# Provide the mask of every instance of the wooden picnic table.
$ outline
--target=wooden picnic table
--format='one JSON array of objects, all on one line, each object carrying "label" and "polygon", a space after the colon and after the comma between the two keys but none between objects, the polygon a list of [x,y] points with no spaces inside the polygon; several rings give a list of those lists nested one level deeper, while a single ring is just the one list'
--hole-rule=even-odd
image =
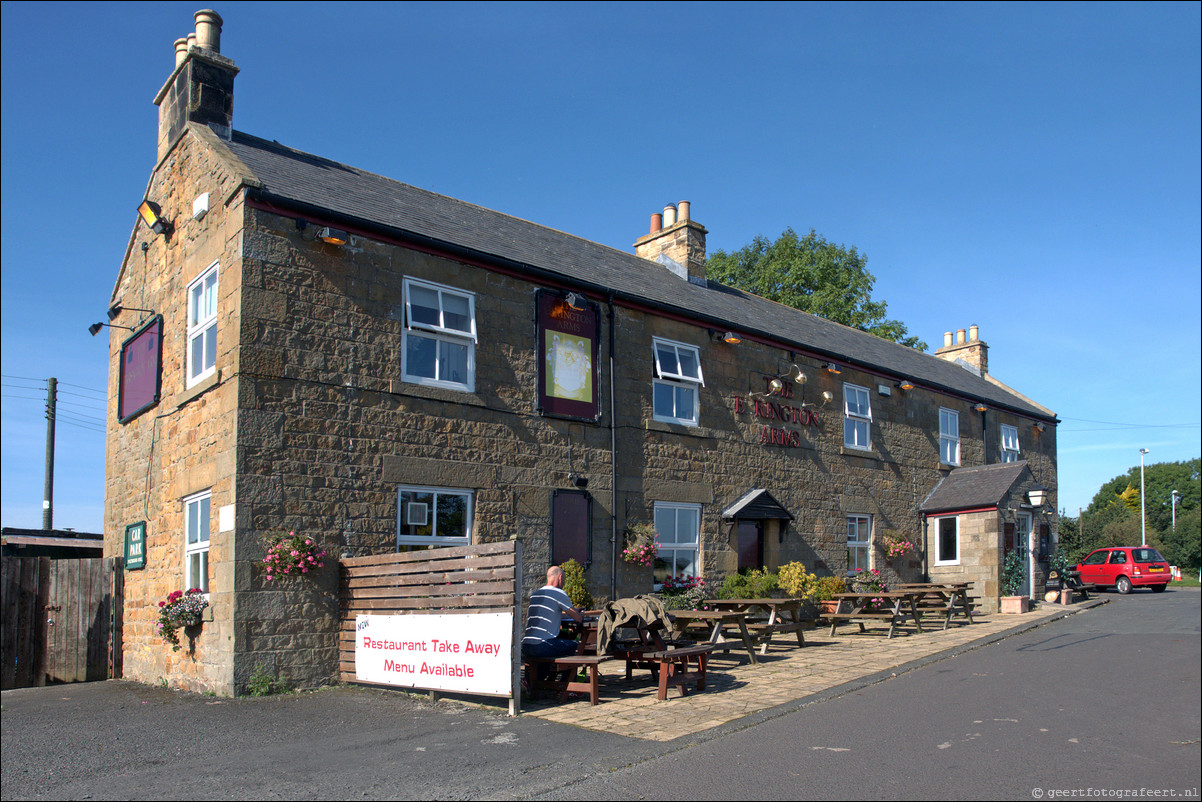
[{"label": "wooden picnic table", "polygon": [[[682,635],[691,627],[704,627],[710,629],[708,643],[724,650],[729,650],[731,644],[741,643],[746,650],[752,664],[758,664],[752,638],[747,628],[746,614],[742,612],[714,610],[699,611],[693,610],[678,610],[670,612],[675,635]],[[738,638],[727,638],[723,630],[734,627],[738,628]]]},{"label": "wooden picnic table", "polygon": [[904,590],[900,591],[886,591],[860,592],[837,594],[834,598],[839,602],[835,613],[827,614],[823,617],[831,622],[831,636],[835,635],[838,624],[843,621],[859,623],[860,633],[865,631],[864,621],[888,621],[890,626],[887,637],[892,638],[898,625],[906,622],[907,613],[902,607],[908,608],[908,614],[916,627],[918,634],[923,632],[917,604],[926,594],[926,590]]},{"label": "wooden picnic table", "polygon": [[760,641],[760,655],[767,655],[772,637],[776,634],[795,632],[800,648],[805,646],[803,631],[804,623],[801,617],[802,603],[801,599],[755,598],[753,599],[726,599],[708,600],[706,604],[719,610],[727,610],[747,614],[746,626]]},{"label": "wooden picnic table", "polygon": [[896,586],[900,591],[924,591],[925,595],[918,601],[918,608],[922,614],[942,615],[944,619],[943,629],[947,630],[954,615],[964,615],[968,624],[972,624],[971,603],[967,597],[971,582],[954,582],[950,583],[906,583]]}]

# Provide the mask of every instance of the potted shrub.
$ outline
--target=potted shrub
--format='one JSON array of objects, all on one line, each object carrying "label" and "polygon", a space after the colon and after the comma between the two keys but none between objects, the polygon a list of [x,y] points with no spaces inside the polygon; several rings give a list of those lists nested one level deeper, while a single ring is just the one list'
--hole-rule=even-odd
[{"label": "potted shrub", "polygon": [[594,601],[588,588],[584,567],[577,560],[569,559],[561,565],[564,575],[564,590],[574,606],[583,609],[589,609],[593,607]]},{"label": "potted shrub", "polygon": [[834,613],[837,609],[838,601],[834,597],[839,594],[847,592],[847,582],[842,576],[829,576],[816,579],[812,598],[819,606],[820,610],[823,615]]},{"label": "potted shrub", "polygon": [[1001,601],[1001,614],[1020,614],[1030,611],[1030,599],[1026,596],[1020,595],[1025,579],[1025,573],[1022,558],[1016,549],[1008,553],[1003,564],[1001,580],[1002,594]]}]

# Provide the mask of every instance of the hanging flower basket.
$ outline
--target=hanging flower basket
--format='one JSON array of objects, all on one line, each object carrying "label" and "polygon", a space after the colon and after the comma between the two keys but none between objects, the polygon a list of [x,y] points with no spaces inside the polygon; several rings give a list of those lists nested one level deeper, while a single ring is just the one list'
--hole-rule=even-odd
[{"label": "hanging flower basket", "polygon": [[905,557],[911,554],[915,549],[914,543],[901,533],[895,530],[887,530],[883,533],[882,540],[882,546],[885,550],[886,556],[890,559]]},{"label": "hanging flower basket", "polygon": [[209,606],[202,591],[197,587],[186,591],[174,591],[163,601],[159,601],[159,613],[156,625],[159,634],[165,642],[171,645],[173,651],[178,651],[180,647],[178,632],[178,627],[196,626],[201,624],[203,610]]},{"label": "hanging flower basket", "polygon": [[266,570],[266,577],[269,582],[279,575],[306,574],[324,566],[324,559],[328,554],[312,539],[291,531],[285,536],[281,537],[268,547],[267,554],[263,560]]},{"label": "hanging flower basket", "polygon": [[652,566],[658,551],[658,545],[655,540],[656,533],[653,527],[646,523],[633,525],[626,531],[626,545],[620,555],[622,560],[631,564],[645,566]]}]

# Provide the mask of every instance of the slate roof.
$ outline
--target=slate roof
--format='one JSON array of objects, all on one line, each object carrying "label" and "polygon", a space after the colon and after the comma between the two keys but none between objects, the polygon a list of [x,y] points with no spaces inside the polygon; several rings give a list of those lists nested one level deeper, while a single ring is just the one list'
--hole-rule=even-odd
[{"label": "slate roof", "polygon": [[1028,469],[1026,460],[982,466],[955,469],[940,481],[920,506],[920,511],[928,513],[996,506]]},{"label": "slate roof", "polygon": [[629,253],[419,188],[236,131],[230,141],[219,141],[254,177],[246,182],[252,197],[303,212],[321,212],[333,222],[427,244],[557,280],[586,292],[613,293],[615,299],[661,308],[714,327],[757,334],[797,350],[898,378],[908,378],[922,385],[1051,422],[1057,419],[1048,410],[951,362],[711,281],[706,288],[680,278],[665,268]]},{"label": "slate roof", "polygon": [[794,520],[794,516],[787,510],[765,489],[754,489],[747,492],[721,514],[722,518],[737,518],[753,520],[772,519]]}]

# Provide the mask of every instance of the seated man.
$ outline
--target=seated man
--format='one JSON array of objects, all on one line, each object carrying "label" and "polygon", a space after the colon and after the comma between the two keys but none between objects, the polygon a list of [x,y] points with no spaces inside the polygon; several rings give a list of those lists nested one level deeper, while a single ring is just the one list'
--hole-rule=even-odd
[{"label": "seated man", "polygon": [[[583,621],[583,614],[573,607],[568,596],[562,589],[565,582],[563,570],[558,566],[553,566],[548,569],[546,577],[547,585],[531,594],[528,621],[522,644],[522,651],[525,656],[535,658],[553,658],[577,654],[583,648],[583,644],[574,640],[559,637],[564,612],[578,623]],[[547,667],[539,666],[538,679],[543,680],[550,671]]]}]

